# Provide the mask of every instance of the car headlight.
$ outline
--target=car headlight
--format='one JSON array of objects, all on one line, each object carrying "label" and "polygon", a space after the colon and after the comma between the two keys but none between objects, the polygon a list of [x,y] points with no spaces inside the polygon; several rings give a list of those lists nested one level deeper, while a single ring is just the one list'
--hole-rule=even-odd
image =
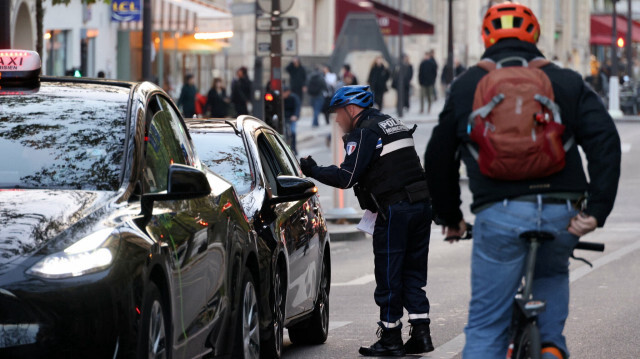
[{"label": "car headlight", "polygon": [[117,235],[112,228],[97,231],[83,238],[61,252],[55,253],[47,256],[38,262],[26,272],[30,274],[45,278],[66,278],[79,276],[100,271],[105,269],[111,265],[115,252],[114,248],[107,245],[108,240]]}]

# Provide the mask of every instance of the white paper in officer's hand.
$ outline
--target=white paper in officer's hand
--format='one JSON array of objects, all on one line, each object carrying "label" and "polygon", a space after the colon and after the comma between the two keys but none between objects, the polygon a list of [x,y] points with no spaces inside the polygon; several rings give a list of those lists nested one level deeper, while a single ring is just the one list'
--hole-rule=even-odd
[{"label": "white paper in officer's hand", "polygon": [[357,229],[368,234],[373,235],[376,220],[377,216],[377,213],[374,213],[368,210],[366,210],[362,218],[357,227]]}]

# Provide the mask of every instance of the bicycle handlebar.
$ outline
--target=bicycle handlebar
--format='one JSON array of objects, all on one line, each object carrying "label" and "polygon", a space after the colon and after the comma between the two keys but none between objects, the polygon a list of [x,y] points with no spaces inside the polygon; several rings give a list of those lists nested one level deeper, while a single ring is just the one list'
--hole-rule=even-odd
[{"label": "bicycle handlebar", "polygon": [[582,250],[587,250],[591,251],[604,252],[605,248],[605,244],[601,243],[591,242],[585,242],[581,241],[579,242],[578,242],[575,248],[575,249]]}]

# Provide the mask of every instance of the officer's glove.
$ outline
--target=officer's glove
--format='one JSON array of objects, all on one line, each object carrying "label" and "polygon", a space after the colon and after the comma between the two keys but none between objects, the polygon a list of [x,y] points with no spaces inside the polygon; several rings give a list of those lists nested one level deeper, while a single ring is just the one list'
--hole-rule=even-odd
[{"label": "officer's glove", "polygon": [[310,156],[308,156],[308,157],[300,159],[300,163],[303,174],[308,177],[312,177],[312,169],[317,166],[317,164],[314,159]]}]

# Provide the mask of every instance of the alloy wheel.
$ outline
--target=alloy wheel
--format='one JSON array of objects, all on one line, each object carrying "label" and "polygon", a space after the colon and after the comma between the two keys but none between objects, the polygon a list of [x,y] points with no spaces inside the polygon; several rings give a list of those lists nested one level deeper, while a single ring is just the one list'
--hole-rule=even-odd
[{"label": "alloy wheel", "polygon": [[248,282],[245,287],[244,293],[243,312],[242,316],[244,352],[244,359],[258,359],[260,355],[259,321],[258,310],[258,306],[255,288],[251,282]]},{"label": "alloy wheel", "polygon": [[149,345],[148,349],[149,359],[163,359],[167,358],[164,315],[160,301],[155,300],[152,305],[149,326],[148,341]]}]

